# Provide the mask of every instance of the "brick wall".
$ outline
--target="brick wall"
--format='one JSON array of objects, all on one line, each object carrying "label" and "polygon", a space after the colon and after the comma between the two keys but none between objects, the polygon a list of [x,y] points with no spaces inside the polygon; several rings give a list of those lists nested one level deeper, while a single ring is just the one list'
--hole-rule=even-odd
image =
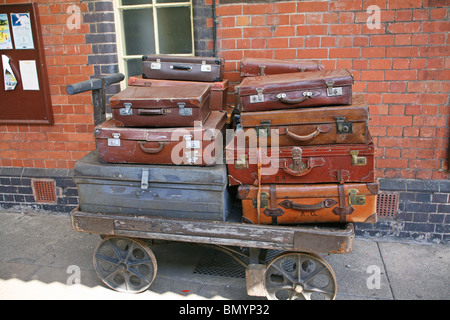
[{"label": "brick wall", "polygon": [[[228,78],[236,83],[240,81],[239,60],[243,57],[259,57],[281,59],[319,59],[328,69],[347,68],[355,75],[354,91],[365,95],[371,113],[370,128],[377,147],[376,162],[377,176],[382,178],[429,179],[448,179],[447,151],[449,131],[448,127],[450,76],[449,40],[448,33],[450,29],[449,6],[444,6],[445,1],[422,0],[388,0],[290,1],[251,1],[260,3],[241,3],[247,1],[221,0],[217,10],[219,18],[218,45],[222,56],[227,60],[226,69]],[[371,5],[377,5],[380,9],[381,25],[379,29],[369,29],[366,23],[370,14],[365,11]]]},{"label": "brick wall", "polygon": [[[358,234],[364,236],[396,237],[437,242],[449,240],[450,215],[447,164],[449,100],[449,7],[441,0],[358,0],[323,1],[217,0],[218,34],[217,46],[220,55],[226,58],[226,77],[235,85],[240,81],[239,60],[243,57],[263,57],[279,59],[319,59],[328,69],[347,68],[355,75],[354,91],[364,94],[369,105],[371,115],[370,128],[377,147],[376,162],[377,176],[382,179],[381,190],[400,193],[399,219],[382,221],[374,225],[358,225]],[[77,160],[95,148],[92,99],[89,93],[72,96],[66,95],[66,85],[85,80],[94,75],[118,72],[115,26],[111,0],[97,1],[75,0],[68,1],[38,0],[42,25],[55,121],[54,126],[16,125],[0,125],[0,208],[26,208],[68,212],[78,203],[75,186],[71,180],[72,168]],[[194,18],[196,54],[200,56],[212,55],[212,0],[194,0]],[[57,202],[53,204],[39,204],[35,201],[30,184],[35,177],[45,177],[55,180]],[[380,7],[381,29],[370,29],[365,23],[371,14],[365,11],[371,4]],[[66,24],[73,13],[66,10],[73,4],[80,8],[82,22],[79,29],[70,30]],[[0,0],[0,4],[28,1]],[[108,90],[110,95],[118,91],[117,86]],[[230,94],[229,103],[233,105],[234,97]]]},{"label": "brick wall", "polygon": [[[91,150],[95,149],[93,134],[94,129],[92,99],[90,94],[82,94],[74,96],[68,96],[66,92],[66,85],[89,79],[90,75],[94,74],[94,67],[89,64],[89,58],[93,53],[93,46],[85,41],[91,30],[89,24],[81,23],[78,29],[69,30],[66,23],[73,13],[67,10],[69,6],[75,5],[79,7],[81,12],[87,12],[87,3],[79,1],[42,0],[38,1],[46,56],[55,124],[51,126],[27,125],[0,125],[0,167],[54,168],[65,169],[71,169],[77,160]],[[31,1],[0,0],[0,4],[6,4]]]}]

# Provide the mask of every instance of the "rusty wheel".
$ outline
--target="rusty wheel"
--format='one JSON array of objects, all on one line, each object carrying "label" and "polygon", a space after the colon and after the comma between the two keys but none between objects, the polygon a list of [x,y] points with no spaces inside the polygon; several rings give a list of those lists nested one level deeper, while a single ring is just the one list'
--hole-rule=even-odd
[{"label": "rusty wheel", "polygon": [[135,239],[116,237],[107,237],[101,241],[95,251],[93,259],[95,269],[98,275],[105,284],[112,289],[120,292],[131,293],[139,293],[148,289],[152,283],[156,275],[157,269],[156,259],[153,253],[143,241]]},{"label": "rusty wheel", "polygon": [[267,267],[265,275],[265,285],[267,298],[271,300],[334,300],[337,288],[335,275],[331,267],[324,259],[317,255],[308,253],[289,252],[291,253],[283,253],[273,259]]}]

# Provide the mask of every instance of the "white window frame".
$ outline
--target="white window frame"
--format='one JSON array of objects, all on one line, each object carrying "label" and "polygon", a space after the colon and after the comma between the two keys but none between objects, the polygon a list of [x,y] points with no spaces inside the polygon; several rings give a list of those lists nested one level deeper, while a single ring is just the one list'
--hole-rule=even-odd
[{"label": "white window frame", "polygon": [[192,0],[169,3],[158,3],[157,0],[152,0],[152,4],[132,5],[122,5],[122,0],[113,0],[114,8],[116,30],[116,34],[119,64],[119,70],[126,75],[126,81],[122,82],[121,85],[122,89],[128,86],[128,71],[127,60],[138,59],[142,59],[142,55],[127,55],[125,45],[123,17],[122,11],[126,10],[147,9],[153,9],[154,32],[155,44],[155,54],[160,54],[157,8],[178,7],[190,7],[191,22],[192,52],[187,54],[173,54],[171,55],[184,56],[194,56],[195,52],[193,12],[193,7]]}]

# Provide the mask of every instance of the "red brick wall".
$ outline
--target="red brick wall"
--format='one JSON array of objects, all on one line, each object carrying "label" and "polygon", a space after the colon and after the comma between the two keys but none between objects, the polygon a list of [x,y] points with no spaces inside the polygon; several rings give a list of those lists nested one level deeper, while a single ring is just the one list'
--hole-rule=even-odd
[{"label": "red brick wall", "polygon": [[[218,52],[227,59],[226,77],[235,83],[240,82],[239,61],[242,57],[264,57],[280,59],[319,59],[328,69],[347,68],[355,75],[354,91],[364,93],[371,112],[370,128],[377,147],[377,177],[396,178],[447,179],[448,116],[450,109],[448,105],[449,79],[449,7],[443,7],[443,0],[342,0],[338,1],[280,1],[249,4],[230,4],[218,3]],[[90,33],[89,24],[82,23],[79,30],[69,30],[66,26],[68,5],[78,5],[83,13],[88,11],[88,2],[79,0],[38,0],[43,32],[55,121],[54,126],[12,125],[0,125],[0,167],[72,168],[76,160],[95,148],[92,102],[90,94],[68,96],[65,91],[66,85],[88,79],[94,72],[94,67],[89,65],[88,58],[93,52],[92,44],[86,44],[85,36]],[[365,23],[369,15],[366,10],[372,3],[381,8],[381,29],[370,30]],[[25,0],[0,0],[0,4],[26,2]],[[211,4],[211,0],[205,0],[205,4]],[[206,26],[213,25],[210,19]]]},{"label": "red brick wall", "polygon": [[[449,32],[450,28],[448,2],[439,0],[342,0],[337,1],[295,1],[247,4],[220,4],[217,9],[219,20],[218,40],[219,54],[227,60],[226,69],[227,77],[236,83],[240,81],[239,60],[243,57],[259,57],[281,59],[319,59],[328,69],[347,68],[355,75],[354,91],[364,94],[371,112],[370,129],[377,147],[377,176],[381,178],[447,179],[448,116],[450,109],[448,104],[450,84]],[[380,8],[381,28],[372,30],[365,24],[370,15],[366,11],[370,5],[376,5]]]},{"label": "red brick wall", "polygon": [[[90,94],[82,94],[74,96],[68,96],[65,89],[67,85],[88,79],[94,72],[93,67],[88,65],[88,55],[92,54],[92,45],[85,44],[85,35],[90,32],[88,24],[80,23],[80,29],[71,30],[65,25],[72,13],[67,13],[67,8],[72,5],[78,5],[82,12],[86,12],[86,4],[78,0],[65,1],[57,0],[38,0],[39,9],[45,48],[46,60],[49,77],[55,123],[53,126],[19,125],[0,125],[0,166],[7,167],[66,168],[73,168],[75,161],[91,150],[95,149],[92,100]],[[6,4],[32,2],[24,0],[0,0],[0,4]]]}]

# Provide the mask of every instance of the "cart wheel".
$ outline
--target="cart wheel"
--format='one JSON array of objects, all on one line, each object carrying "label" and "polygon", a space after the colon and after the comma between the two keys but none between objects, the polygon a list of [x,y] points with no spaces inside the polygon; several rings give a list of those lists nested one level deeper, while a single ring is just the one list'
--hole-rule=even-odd
[{"label": "cart wheel", "polygon": [[157,265],[155,256],[143,240],[117,237],[108,237],[100,242],[95,251],[93,258],[95,270],[103,282],[110,288],[119,292],[130,293],[139,293],[148,289],[156,276],[157,270]]},{"label": "cart wheel", "polygon": [[334,300],[337,288],[335,275],[331,267],[324,259],[317,255],[309,253],[304,253],[291,252],[280,254],[271,261],[266,270],[265,275],[265,281],[266,295],[269,300]]}]

